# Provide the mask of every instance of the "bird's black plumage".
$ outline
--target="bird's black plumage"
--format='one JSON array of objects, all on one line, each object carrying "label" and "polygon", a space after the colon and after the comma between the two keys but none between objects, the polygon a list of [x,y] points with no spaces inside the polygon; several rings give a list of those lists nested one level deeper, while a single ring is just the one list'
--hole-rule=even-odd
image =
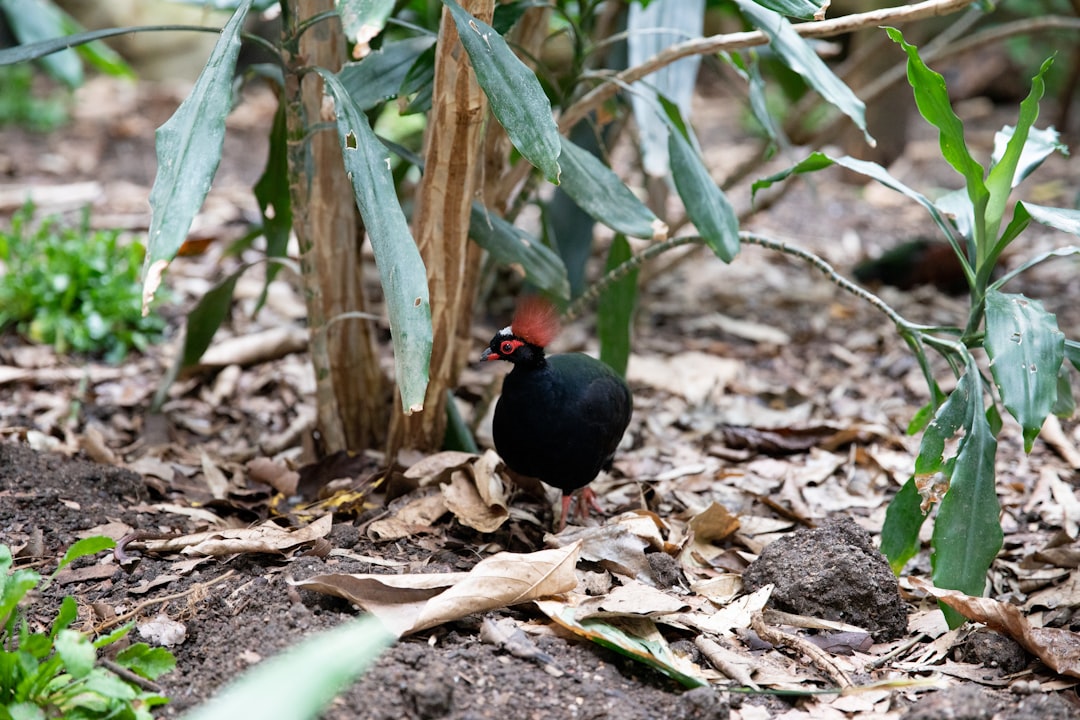
[{"label": "bird's black plumage", "polygon": [[564,492],[564,521],[571,493],[588,485],[602,469],[610,469],[613,456],[632,415],[632,397],[626,382],[607,365],[587,355],[576,353],[545,356],[543,348],[516,336],[510,327],[497,333],[482,356],[483,360],[507,360],[515,365],[507,376],[493,418],[493,434],[496,450],[510,468],[520,474],[536,478]]}]

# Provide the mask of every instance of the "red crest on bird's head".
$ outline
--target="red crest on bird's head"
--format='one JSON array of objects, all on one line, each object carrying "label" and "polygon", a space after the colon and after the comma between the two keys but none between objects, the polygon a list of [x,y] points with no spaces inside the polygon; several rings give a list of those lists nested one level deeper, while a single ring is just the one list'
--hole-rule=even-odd
[{"label": "red crest on bird's head", "polygon": [[547,346],[558,334],[561,328],[558,312],[551,302],[541,296],[533,295],[524,297],[519,302],[511,326],[511,332],[519,338],[531,344],[542,348]]}]

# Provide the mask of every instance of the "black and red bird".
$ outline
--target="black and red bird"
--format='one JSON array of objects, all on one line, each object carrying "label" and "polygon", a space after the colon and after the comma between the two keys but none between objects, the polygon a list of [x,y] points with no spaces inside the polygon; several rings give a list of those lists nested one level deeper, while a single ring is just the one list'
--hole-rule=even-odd
[{"label": "black and red bird", "polygon": [[506,360],[515,365],[506,378],[493,418],[493,437],[496,451],[515,473],[536,478],[563,491],[560,531],[564,528],[573,492],[582,488],[578,511],[584,517],[587,503],[598,509],[595,493],[586,486],[604,469],[610,469],[614,453],[629,423],[632,412],[632,397],[626,382],[607,365],[585,354],[573,353],[546,356],[544,350],[560,330],[558,314],[550,303],[538,296],[529,296],[520,303],[510,326],[498,331],[481,357],[482,361]]}]

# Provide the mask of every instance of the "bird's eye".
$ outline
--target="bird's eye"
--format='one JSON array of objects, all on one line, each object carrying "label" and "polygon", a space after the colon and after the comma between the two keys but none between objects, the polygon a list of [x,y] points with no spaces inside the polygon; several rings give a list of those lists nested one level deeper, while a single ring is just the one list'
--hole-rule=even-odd
[{"label": "bird's eye", "polygon": [[515,349],[514,342],[507,340],[509,341],[503,341],[500,346],[500,352],[505,355],[509,355],[513,353]]}]

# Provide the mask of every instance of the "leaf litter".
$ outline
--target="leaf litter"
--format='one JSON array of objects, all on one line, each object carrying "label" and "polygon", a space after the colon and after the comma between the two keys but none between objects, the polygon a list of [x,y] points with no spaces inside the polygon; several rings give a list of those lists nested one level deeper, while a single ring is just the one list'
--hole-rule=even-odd
[{"label": "leaf litter", "polygon": [[[797,704],[765,695],[727,695],[731,717],[901,717],[914,706],[934,703],[936,688],[977,686],[1074,698],[1077,583],[1076,423],[1063,420],[1029,456],[1021,453],[1019,429],[1005,429],[1000,491],[1007,542],[990,575],[990,599],[963,598],[925,585],[930,561],[924,552],[909,566],[899,588],[911,610],[906,637],[866,646],[867,629],[770,609],[771,585],[747,594],[740,575],[769,543],[839,512],[876,535],[888,500],[906,478],[918,444],[902,430],[926,394],[918,369],[887,324],[801,267],[748,249],[733,266],[682,262],[650,282],[630,365],[637,412],[612,474],[594,484],[610,516],[599,524],[550,536],[551,501],[540,488],[516,485],[492,454],[441,453],[393,466],[376,451],[314,463],[304,443],[314,424],[313,377],[298,324],[304,305],[287,281],[274,281],[265,309],[252,312],[262,289],[256,273],[239,283],[235,310],[204,365],[170,389],[162,422],[142,413],[177,345],[175,340],[119,368],[88,362],[78,368],[36,347],[0,349],[0,454],[0,521],[21,563],[53,563],[77,534],[151,534],[136,542],[141,561],[125,572],[110,555],[66,569],[64,592],[76,592],[90,628],[104,628],[131,613],[185,641],[176,647],[183,675],[165,682],[174,714],[207,696],[226,676],[354,613],[351,603],[383,615],[404,639],[330,712],[329,717],[462,717],[477,697],[496,715],[523,709],[555,718],[584,704],[617,717],[690,717],[701,696],[691,686],[795,692]],[[222,250],[231,224],[252,210],[248,178],[225,177],[216,186],[200,220],[205,253],[177,259],[169,273],[181,306],[204,293],[213,274],[232,272]],[[938,596],[1041,659],[1012,674],[961,659],[956,650],[973,635],[971,627],[948,631],[935,604]],[[893,238],[880,234],[872,198],[831,187],[844,211],[845,239],[855,234],[866,251]],[[906,295],[883,289],[887,301],[915,319],[955,316],[955,301],[920,289]],[[762,230],[788,236],[816,202],[797,192],[760,219]],[[842,267],[849,244],[812,228],[798,240]],[[132,189],[105,171],[95,191],[119,211],[130,212]],[[461,381],[469,396],[483,397],[490,375],[470,367]],[[918,229],[918,221],[894,209],[896,237]],[[1076,328],[1080,318],[1067,306],[1057,310],[1062,326]],[[96,465],[31,452],[25,447],[94,459]],[[481,443],[490,446],[490,418],[475,418]],[[585,334],[569,333],[571,349],[592,346]],[[1051,266],[1036,281],[1063,284]]]}]

